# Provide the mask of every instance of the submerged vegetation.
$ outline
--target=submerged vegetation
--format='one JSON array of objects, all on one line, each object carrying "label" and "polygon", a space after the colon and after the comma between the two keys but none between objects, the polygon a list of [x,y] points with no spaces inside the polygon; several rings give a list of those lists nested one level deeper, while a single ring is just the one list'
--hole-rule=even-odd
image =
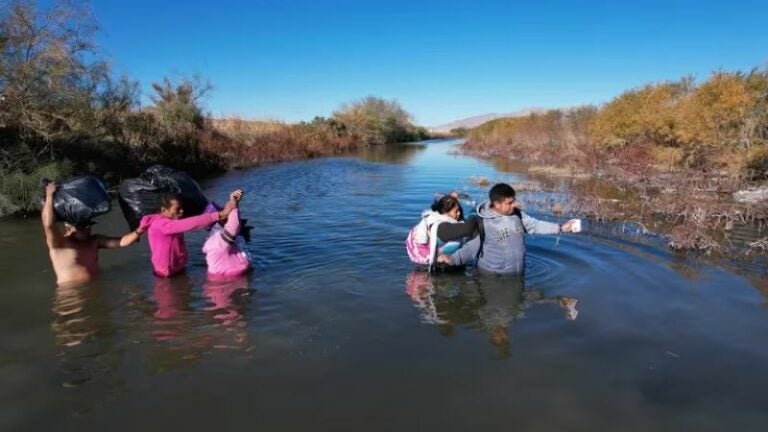
[{"label": "submerged vegetation", "polygon": [[[645,224],[651,219],[665,219],[674,223],[669,233],[669,246],[679,249],[721,250],[727,247],[727,237],[717,234],[731,229],[736,224],[753,223],[762,228],[768,217],[768,201],[759,192],[768,178],[768,69],[755,69],[748,73],[719,71],[698,85],[690,78],[648,85],[625,92],[601,107],[589,106],[535,113],[525,117],[503,118],[488,122],[469,131],[463,149],[468,153],[489,157],[503,157],[541,166],[581,179],[596,177],[606,179],[621,191],[640,197],[639,205],[629,205],[621,200],[606,204],[602,196],[588,193],[580,195],[569,210],[599,219],[630,219]],[[733,199],[740,190],[756,189],[756,199]],[[754,251],[764,242],[755,242]]]},{"label": "submerged vegetation", "polygon": [[200,77],[163,78],[151,84],[150,105],[141,106],[141,84],[127,77],[114,78],[106,60],[93,41],[98,28],[88,8],[76,2],[56,1],[49,8],[39,9],[34,1],[14,0],[0,4],[0,216],[36,210],[39,205],[41,177],[58,179],[82,172],[95,173],[111,184],[154,163],[167,164],[196,176],[203,176],[228,169],[338,153],[357,147],[426,138],[426,130],[413,125],[410,115],[395,101],[371,96],[343,106],[328,119],[319,117],[310,122],[294,124],[211,118],[204,111],[203,100],[213,87]]}]

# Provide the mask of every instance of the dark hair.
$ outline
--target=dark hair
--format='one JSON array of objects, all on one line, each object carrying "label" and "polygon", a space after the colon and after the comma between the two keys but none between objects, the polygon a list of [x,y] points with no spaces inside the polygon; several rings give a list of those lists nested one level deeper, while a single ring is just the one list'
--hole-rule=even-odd
[{"label": "dark hair", "polygon": [[172,192],[168,192],[160,195],[159,202],[161,209],[168,209],[172,206],[172,201],[178,201],[181,205],[183,202],[181,197],[178,193]]},{"label": "dark hair", "polygon": [[489,192],[489,198],[491,203],[503,201],[506,198],[514,198],[516,194],[514,189],[509,185],[505,183],[498,183],[491,188]]},{"label": "dark hair", "polygon": [[447,195],[442,197],[438,200],[433,203],[431,207],[432,210],[441,214],[444,214],[452,210],[457,207],[459,207],[459,203],[458,199],[449,195]]}]

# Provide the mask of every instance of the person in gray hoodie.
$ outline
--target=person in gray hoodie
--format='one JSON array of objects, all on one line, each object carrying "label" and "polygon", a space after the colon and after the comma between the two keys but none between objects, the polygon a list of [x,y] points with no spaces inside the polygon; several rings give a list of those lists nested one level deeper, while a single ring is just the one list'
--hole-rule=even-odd
[{"label": "person in gray hoodie", "polygon": [[574,221],[570,220],[561,226],[555,223],[537,220],[516,208],[515,190],[508,184],[500,183],[493,186],[489,192],[489,201],[481,204],[477,207],[478,223],[478,234],[450,256],[441,255],[437,261],[454,266],[465,265],[475,261],[479,271],[501,274],[516,274],[523,273],[525,252],[524,235],[529,234],[558,234],[562,232],[571,232]]}]

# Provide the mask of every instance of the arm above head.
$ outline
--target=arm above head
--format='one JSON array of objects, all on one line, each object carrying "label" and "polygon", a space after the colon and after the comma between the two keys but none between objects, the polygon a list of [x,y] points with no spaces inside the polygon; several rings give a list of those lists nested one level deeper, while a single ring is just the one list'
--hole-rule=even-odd
[{"label": "arm above head", "polygon": [[243,194],[242,190],[239,189],[232,192],[228,201],[223,209],[219,213],[219,219],[224,220],[228,218],[232,211],[238,208],[239,202],[242,198]]},{"label": "arm above head", "polygon": [[56,183],[49,183],[45,189],[45,199],[41,214],[41,220],[46,237],[46,241],[49,248],[53,248],[57,247],[61,244],[63,237],[61,233],[57,230],[53,202],[53,197],[57,188]]},{"label": "arm above head", "polygon": [[239,234],[240,224],[239,209],[235,208],[228,215],[226,224],[224,226],[224,230],[228,233],[234,238]]},{"label": "arm above head", "polygon": [[527,215],[525,212],[521,212],[521,219],[524,226],[527,232],[531,234],[557,234],[561,232],[560,225],[556,223],[548,222],[536,219]]},{"label": "arm above head", "polygon": [[460,248],[450,256],[450,264],[454,266],[464,265],[476,260],[480,245],[480,236],[478,235]]}]

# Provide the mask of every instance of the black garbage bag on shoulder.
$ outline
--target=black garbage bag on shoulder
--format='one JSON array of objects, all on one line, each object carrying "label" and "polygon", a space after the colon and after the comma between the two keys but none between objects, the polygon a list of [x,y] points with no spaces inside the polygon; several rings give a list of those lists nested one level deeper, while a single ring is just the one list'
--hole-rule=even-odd
[{"label": "black garbage bag on shoulder", "polygon": [[139,226],[141,218],[145,215],[159,213],[160,209],[160,199],[164,193],[175,193],[181,195],[184,217],[202,214],[208,202],[197,182],[187,174],[161,165],[155,165],[146,170],[137,178],[127,179],[122,182],[118,188],[119,202],[127,223],[132,230]]},{"label": "black garbage bag on shoulder", "polygon": [[[59,184],[53,198],[54,213],[57,221],[65,222],[77,226],[83,226],[91,224],[93,219],[98,216],[107,213],[111,210],[111,200],[103,182],[94,176],[87,175],[74,178]],[[50,181],[44,180],[42,185],[46,185]]]},{"label": "black garbage bag on shoulder", "polygon": [[122,181],[118,188],[118,201],[124,216],[131,230],[137,229],[143,216],[149,214],[158,213],[160,209],[160,199],[162,192],[159,188],[144,180],[139,178],[132,178]]},{"label": "black garbage bag on shoulder", "polygon": [[209,202],[203,193],[198,183],[190,176],[183,172],[179,171],[160,165],[154,165],[146,170],[140,177],[165,192],[172,192],[181,195],[184,212],[184,216],[194,216],[202,214]]}]

